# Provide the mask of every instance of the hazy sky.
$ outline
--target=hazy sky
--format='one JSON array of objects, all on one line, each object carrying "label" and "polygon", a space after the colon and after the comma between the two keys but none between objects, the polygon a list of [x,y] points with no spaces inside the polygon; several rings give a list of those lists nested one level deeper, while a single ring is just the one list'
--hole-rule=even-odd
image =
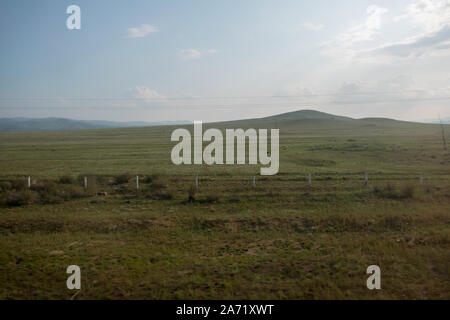
[{"label": "hazy sky", "polygon": [[[127,121],[194,120],[208,121],[258,117],[306,108],[355,117],[389,117],[408,120],[417,120],[450,116],[450,0],[375,1],[357,0],[300,1],[272,0],[135,1],[44,1],[2,0],[0,15],[0,117],[67,117],[77,119],[97,119]],[[67,30],[66,25],[66,9],[71,3],[81,7],[81,30]]]}]

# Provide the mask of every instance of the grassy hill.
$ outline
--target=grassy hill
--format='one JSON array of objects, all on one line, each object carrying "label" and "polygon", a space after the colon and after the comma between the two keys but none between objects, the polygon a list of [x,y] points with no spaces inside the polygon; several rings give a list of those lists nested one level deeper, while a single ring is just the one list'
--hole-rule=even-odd
[{"label": "grassy hill", "polygon": [[[208,124],[204,124],[204,130],[209,127],[226,128],[280,128],[280,174],[305,174],[309,172],[340,174],[365,171],[372,172],[386,172],[392,174],[412,174],[417,175],[419,171],[425,171],[429,174],[439,176],[447,173],[449,157],[442,153],[441,129],[439,125],[414,123],[384,119],[351,119],[308,110],[294,112],[265,118]],[[170,141],[171,132],[179,126],[87,130],[67,132],[0,133],[0,147],[2,151],[0,155],[0,175],[16,175],[24,174],[54,176],[68,173],[117,174],[123,172],[191,175],[194,171],[203,174],[253,175],[259,171],[259,166],[176,166],[171,163],[170,154],[172,148],[175,144]],[[192,124],[184,127],[192,131]],[[446,133],[450,132],[449,125]]]},{"label": "grassy hill", "polygon": [[[259,166],[174,166],[170,159],[171,148],[170,135],[175,126],[48,132],[0,133],[0,299],[75,299],[73,291],[66,289],[66,266],[75,264],[81,267],[82,288],[76,295],[77,299],[406,299],[449,299],[450,239],[450,157],[443,151],[440,126],[383,119],[353,119],[309,111],[299,111],[267,118],[210,124],[204,127],[233,128],[280,128],[280,174],[273,176],[259,177]],[[380,266],[382,290],[368,290],[366,268],[374,264]],[[24,182],[27,175],[33,176],[30,190]],[[199,173],[199,189],[194,189],[194,176]],[[83,176],[88,176],[88,189],[83,189]],[[140,188],[136,189],[135,174],[140,175]],[[369,183],[364,185],[364,173],[369,173]],[[308,185],[308,173],[312,173],[312,184]],[[419,180],[421,171],[424,179],[422,185]],[[251,184],[255,174],[256,186]]]},{"label": "grassy hill", "polygon": [[152,126],[159,125],[178,124],[187,123],[186,121],[160,122],[119,122],[95,120],[76,120],[61,118],[0,118],[0,132],[24,132],[47,131],[78,130],[106,128],[138,127]]}]

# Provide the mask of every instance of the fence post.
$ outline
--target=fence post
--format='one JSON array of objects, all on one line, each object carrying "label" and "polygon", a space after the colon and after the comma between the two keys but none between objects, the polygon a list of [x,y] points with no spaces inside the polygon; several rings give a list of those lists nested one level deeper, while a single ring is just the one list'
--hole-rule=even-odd
[{"label": "fence post", "polygon": [[364,185],[367,185],[368,183],[368,178],[369,180],[368,176],[368,175],[369,174],[365,173],[364,180]]},{"label": "fence post", "polygon": [[140,176],[136,175],[136,189],[139,189],[139,177]]},{"label": "fence post", "polygon": [[424,173],[420,172],[420,184],[423,184],[423,174]]},{"label": "fence post", "polygon": [[255,187],[256,187],[255,175],[254,177],[253,175],[252,180],[252,186]]},{"label": "fence post", "polygon": [[308,184],[311,185],[312,183],[312,177],[311,173],[309,173],[308,178]]},{"label": "fence post", "polygon": [[195,174],[195,186],[197,190],[198,188],[198,174]]},{"label": "fence post", "polygon": [[84,189],[87,189],[88,183],[87,176],[84,176]]},{"label": "fence post", "polygon": [[31,186],[31,178],[29,175],[27,178],[27,185],[29,189]]}]

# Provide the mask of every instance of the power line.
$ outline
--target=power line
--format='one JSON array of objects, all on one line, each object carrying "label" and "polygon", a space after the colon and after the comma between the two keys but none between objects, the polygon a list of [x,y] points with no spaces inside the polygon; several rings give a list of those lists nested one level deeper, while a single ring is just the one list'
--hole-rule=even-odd
[{"label": "power line", "polygon": [[[357,96],[374,95],[393,94],[416,93],[423,93],[423,90],[403,90],[401,91],[384,91],[362,92],[341,92],[317,94],[308,94],[286,95],[237,96],[219,96],[179,97],[157,98],[148,98],[126,97],[8,97],[0,98],[0,100],[6,101],[8,100],[12,101],[17,100],[55,100],[60,101],[65,100],[69,101],[84,100],[90,100],[135,101],[178,101],[176,100],[185,101],[201,100],[226,99],[234,100],[243,99],[283,99],[306,98],[340,96]],[[450,92],[448,89],[438,91]]]},{"label": "power line", "polygon": [[[159,106],[166,108],[184,107],[189,108],[209,108],[216,107],[229,108],[242,106],[253,107],[265,107],[284,106],[311,107],[319,103],[331,105],[336,104],[373,104],[382,103],[405,102],[441,101],[450,100],[450,96],[448,97],[418,98],[393,99],[367,100],[333,100],[316,102],[294,101],[277,102],[261,103],[245,102],[230,104],[207,103],[202,105],[194,104],[180,104]],[[39,106],[0,106],[0,109],[19,108],[65,108],[62,106],[47,106],[43,107]],[[83,108],[123,108],[128,106],[81,106],[76,107]],[[145,101],[149,104],[157,102],[158,101]],[[133,108],[147,107],[145,106],[133,106]],[[123,102],[128,100],[119,100]],[[69,106],[66,108],[70,108],[74,106]],[[95,101],[101,101],[100,99]]]}]

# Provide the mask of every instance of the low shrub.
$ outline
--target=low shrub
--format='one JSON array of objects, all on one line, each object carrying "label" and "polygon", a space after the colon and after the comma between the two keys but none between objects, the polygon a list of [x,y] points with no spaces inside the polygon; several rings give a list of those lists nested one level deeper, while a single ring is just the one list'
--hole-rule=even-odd
[{"label": "low shrub", "polygon": [[188,190],[188,200],[186,201],[191,202],[195,202],[196,198],[197,189],[193,186],[191,186]]},{"label": "low shrub", "polygon": [[95,179],[96,183],[97,183],[101,185],[106,185],[111,183],[111,178],[106,175],[91,175],[92,178]]},{"label": "low shrub", "polygon": [[148,175],[144,176],[141,180],[142,183],[152,183],[159,180],[159,176],[155,174],[151,175]]},{"label": "low shrub", "polygon": [[66,175],[59,177],[58,182],[58,183],[63,184],[74,184],[75,180],[72,176],[68,175]]},{"label": "low shrub", "polygon": [[30,189],[35,192],[39,195],[39,203],[44,204],[48,204],[59,203],[63,200],[62,198],[58,196],[58,187],[56,183],[52,181],[46,180],[42,180],[37,182],[37,183],[32,185]]},{"label": "low shrub", "polygon": [[27,184],[26,180],[22,179],[18,179],[10,181],[11,187],[11,189],[18,190],[22,190],[27,188]]},{"label": "low shrub", "polygon": [[163,190],[167,189],[167,185],[161,182],[153,182],[148,186],[148,190],[154,192]]},{"label": "low shrub", "polygon": [[[63,201],[80,198],[86,196],[87,194],[94,193],[95,190],[90,191],[92,192],[85,192],[84,188],[80,186],[63,184],[59,185],[51,181],[41,181],[36,184],[31,186],[31,190],[37,192],[39,196],[39,202],[43,204],[50,204],[59,203]],[[90,185],[91,184],[90,188],[95,188],[96,190],[95,180],[91,179]]]},{"label": "low shrub", "polygon": [[9,206],[20,206],[32,204],[39,201],[39,194],[35,192],[30,190],[24,189],[25,190],[15,191],[7,191],[4,195],[2,201],[4,205]]},{"label": "low shrub", "polygon": [[62,202],[63,200],[64,199],[55,194],[51,193],[43,193],[39,195],[39,202],[42,204],[57,204]]},{"label": "low shrub", "polygon": [[[31,204],[52,204],[88,196],[89,192],[85,192],[84,188],[81,186],[71,184],[57,183],[51,180],[40,180],[36,183],[32,184],[30,188],[24,187],[23,189],[21,183],[17,183],[3,182],[0,186],[1,187],[0,204],[8,206],[21,206]],[[94,185],[90,187],[95,187],[95,180],[91,180],[91,186],[94,182]],[[57,181],[59,182],[62,180],[58,179]]]},{"label": "low shrub", "polygon": [[12,186],[10,181],[1,181],[0,184],[0,191],[4,192],[12,189]]},{"label": "low shrub", "polygon": [[144,192],[144,194],[148,197],[152,199],[161,200],[170,200],[174,198],[173,194],[168,190],[168,186],[162,182],[157,178],[153,177],[151,181],[152,181],[147,187]]},{"label": "low shrub", "polygon": [[212,194],[208,194],[205,198],[199,199],[198,202],[203,203],[216,203],[220,202],[220,197],[217,195]]},{"label": "low shrub", "polygon": [[111,193],[125,195],[136,193],[136,191],[137,191],[135,186],[132,186],[125,184],[121,185],[117,185],[112,187]]},{"label": "low shrub", "polygon": [[125,174],[122,174],[115,176],[115,184],[124,184],[128,183],[131,178],[131,174],[127,173],[123,173]]},{"label": "low shrub", "polygon": [[86,196],[86,194],[84,191],[83,187],[79,186],[71,185],[64,185],[66,186],[61,186],[57,191],[57,195],[65,201],[73,199],[78,199]]},{"label": "low shrub", "polygon": [[172,200],[173,198],[173,194],[170,192],[166,190],[162,191],[160,191],[150,194],[150,198],[152,199],[159,200]]},{"label": "low shrub", "polygon": [[410,199],[414,197],[415,193],[415,187],[412,185],[406,185],[402,187],[399,194],[402,199]]},{"label": "low shrub", "polygon": [[402,186],[400,190],[388,182],[384,187],[376,186],[373,189],[374,194],[381,198],[392,199],[396,200],[409,199],[413,198],[415,193],[415,189],[413,185],[406,185]]},{"label": "low shrub", "polygon": [[57,186],[55,182],[47,180],[41,180],[36,183],[32,185],[31,185],[30,189],[37,192],[41,194],[46,194],[55,193],[57,189]]}]

